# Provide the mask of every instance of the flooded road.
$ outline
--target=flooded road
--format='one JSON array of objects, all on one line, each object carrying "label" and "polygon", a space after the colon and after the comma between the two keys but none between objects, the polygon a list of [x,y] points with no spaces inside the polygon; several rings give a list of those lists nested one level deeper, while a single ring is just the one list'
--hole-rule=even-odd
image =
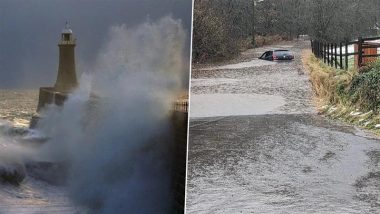
[{"label": "flooded road", "polygon": [[194,70],[192,74],[191,115],[190,127],[187,198],[187,213],[341,213],[380,213],[380,139],[353,127],[328,120],[317,114],[312,102],[312,91],[300,60],[301,51],[308,46],[307,41],[245,51],[239,59],[243,62],[251,62],[254,57],[258,57],[265,49],[287,48],[294,52],[296,61],[288,63],[277,63],[237,67],[238,62],[232,62],[233,66],[223,65],[212,68]]}]

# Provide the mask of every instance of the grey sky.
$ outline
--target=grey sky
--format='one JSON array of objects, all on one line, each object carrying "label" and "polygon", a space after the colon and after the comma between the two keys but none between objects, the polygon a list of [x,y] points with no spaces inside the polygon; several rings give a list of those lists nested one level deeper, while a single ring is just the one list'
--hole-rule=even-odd
[{"label": "grey sky", "polygon": [[192,0],[0,0],[0,88],[37,88],[41,86],[52,86],[55,81],[58,64],[58,49],[57,44],[66,21],[68,20],[77,40],[76,54],[77,68],[78,72],[84,69],[84,65],[89,64],[95,59],[99,49],[104,42],[109,28],[113,25],[124,24],[131,26],[138,24],[147,20],[147,16],[151,21],[170,14],[175,18],[181,19],[188,35],[187,48],[190,49],[190,41],[192,5]]}]

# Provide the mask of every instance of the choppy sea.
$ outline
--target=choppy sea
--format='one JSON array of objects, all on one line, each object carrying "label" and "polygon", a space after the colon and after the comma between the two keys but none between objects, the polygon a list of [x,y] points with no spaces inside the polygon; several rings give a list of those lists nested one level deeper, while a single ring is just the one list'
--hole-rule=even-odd
[{"label": "choppy sea", "polygon": [[31,116],[32,117],[36,110],[38,99],[38,90],[0,90],[0,120],[8,121],[19,127],[28,127]]},{"label": "choppy sea", "polygon": [[[75,209],[68,197],[64,187],[42,180],[33,172],[29,169],[25,168],[26,176],[24,180],[18,185],[14,185],[1,181],[0,184],[0,214],[34,214],[67,213],[79,213]],[[28,128],[31,117],[35,114],[38,100],[38,90],[0,90],[0,167],[7,167],[8,156],[12,157],[20,154],[12,154],[15,147],[17,148],[25,146],[28,147],[28,143],[32,143],[38,135],[35,131]]]}]

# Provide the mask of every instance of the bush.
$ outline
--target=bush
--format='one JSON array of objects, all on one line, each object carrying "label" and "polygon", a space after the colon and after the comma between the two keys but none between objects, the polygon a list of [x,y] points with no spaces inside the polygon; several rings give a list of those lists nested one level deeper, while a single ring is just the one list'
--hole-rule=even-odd
[{"label": "bush", "polygon": [[341,99],[343,103],[346,103],[348,100],[347,93],[346,91],[347,85],[346,83],[342,81],[343,82],[338,82],[337,86],[336,87],[336,93]]},{"label": "bush", "polygon": [[333,69],[316,58],[315,56],[308,52],[303,54],[303,60],[305,64],[310,72],[310,79],[314,90],[317,96],[327,104],[340,104],[352,106],[362,110],[363,111],[372,111],[379,114],[380,106],[380,59],[366,66],[359,69],[359,71],[352,70],[348,71]]},{"label": "bush", "polygon": [[348,94],[350,98],[351,103],[356,106],[363,109],[368,110],[373,110],[374,112],[378,112],[380,105],[380,67],[377,67],[380,63],[376,63],[368,67],[366,72],[361,73],[354,77],[349,87]]}]

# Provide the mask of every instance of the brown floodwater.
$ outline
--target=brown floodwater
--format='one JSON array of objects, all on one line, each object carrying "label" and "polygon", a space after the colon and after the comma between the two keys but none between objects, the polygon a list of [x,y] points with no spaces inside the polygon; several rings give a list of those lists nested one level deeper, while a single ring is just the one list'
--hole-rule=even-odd
[{"label": "brown floodwater", "polygon": [[[309,42],[295,42],[290,44],[265,47],[244,52],[241,57],[242,64],[237,59],[230,65],[211,66],[207,69],[200,69],[192,71],[191,106],[189,137],[187,203],[187,213],[287,213],[296,214],[311,213],[326,214],[335,213],[354,214],[365,213],[376,214],[380,213],[380,138],[351,126],[329,120],[317,114],[312,101],[313,95],[307,74],[303,68],[300,59],[301,51],[309,46]],[[289,48],[295,55],[296,59],[292,62],[266,63],[253,60],[266,50]]]}]

